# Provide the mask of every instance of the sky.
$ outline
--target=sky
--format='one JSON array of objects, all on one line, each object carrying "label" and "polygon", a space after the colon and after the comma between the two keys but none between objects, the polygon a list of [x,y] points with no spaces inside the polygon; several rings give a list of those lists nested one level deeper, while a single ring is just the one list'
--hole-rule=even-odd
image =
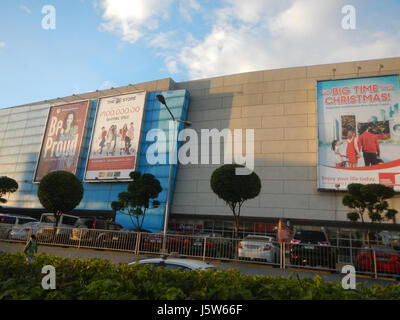
[{"label": "sky", "polygon": [[[60,97],[170,77],[178,82],[244,72],[289,67],[400,56],[400,0],[179,0],[0,0],[0,108],[15,106]],[[347,4],[354,8],[353,20],[346,19],[350,11],[341,12]],[[355,23],[351,29],[345,29],[342,25],[342,19]],[[50,5],[56,14],[49,16],[50,11],[45,9]],[[48,29],[53,21],[55,29]]]}]

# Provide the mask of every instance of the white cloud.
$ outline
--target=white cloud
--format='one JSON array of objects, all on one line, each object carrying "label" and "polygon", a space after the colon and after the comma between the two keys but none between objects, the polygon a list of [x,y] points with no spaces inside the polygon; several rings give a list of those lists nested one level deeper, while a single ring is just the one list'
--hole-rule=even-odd
[{"label": "white cloud", "polygon": [[[361,0],[353,0],[356,9],[363,8],[362,17],[363,25],[356,30],[342,30],[341,25],[342,15],[341,8],[349,1],[341,0],[221,0],[211,8],[209,3],[194,0],[100,0],[98,7],[103,11],[103,30],[119,34],[122,41],[133,43],[145,35],[150,39],[145,42],[148,46],[157,50],[156,55],[163,57],[167,69],[170,73],[187,72],[191,78],[202,78],[220,75],[275,68],[389,57],[400,55],[400,34],[392,31],[398,29],[393,20],[385,21],[383,16],[379,27],[372,19],[368,21],[370,13]],[[175,21],[168,20],[171,9],[175,8],[189,28],[182,34],[182,30],[174,29]],[[204,21],[202,29],[209,26],[209,31],[201,36],[192,34],[191,24],[195,15]],[[162,22],[167,22],[168,30],[158,30]]]},{"label": "white cloud", "polygon": [[104,81],[103,81],[98,89],[100,90],[104,90],[109,89],[114,86],[113,82],[112,82],[108,80]]},{"label": "white cloud", "polygon": [[112,33],[116,32],[121,36],[122,40],[132,43],[136,42],[147,30],[152,30],[157,29],[159,25],[159,21],[168,17],[169,9],[172,0],[102,0],[100,4],[101,9],[103,9],[103,18],[105,22],[101,25],[102,29]]},{"label": "white cloud", "polygon": [[179,12],[184,19],[185,20],[188,22],[192,22],[192,14],[200,11],[201,7],[199,3],[195,0],[180,0],[179,3]]},{"label": "white cloud", "polygon": [[380,58],[400,55],[400,35],[385,31],[380,32],[379,36],[372,36],[370,30],[342,30],[341,25],[341,7],[345,1],[325,0],[292,0],[285,8],[274,6],[270,2],[268,7],[263,6],[262,1],[254,0],[250,3],[252,7],[245,9],[244,1],[228,0],[229,5],[216,12],[217,19],[211,31],[202,39],[198,40],[192,45],[186,45],[175,58],[178,65],[182,64],[192,78],[202,78],[220,75],[275,68],[336,62]]},{"label": "white cloud", "polygon": [[172,38],[177,34],[173,31],[170,31],[166,32],[162,32],[149,39],[148,43],[150,47],[152,47],[162,49],[168,49],[172,48],[177,47],[178,43],[177,45],[176,41]]},{"label": "white cloud", "polygon": [[1,42],[0,40],[0,53],[4,47],[5,49],[6,43],[5,42]]},{"label": "white cloud", "polygon": [[32,13],[30,9],[26,6],[24,5],[20,5],[20,9],[24,11],[29,14],[31,14]]}]

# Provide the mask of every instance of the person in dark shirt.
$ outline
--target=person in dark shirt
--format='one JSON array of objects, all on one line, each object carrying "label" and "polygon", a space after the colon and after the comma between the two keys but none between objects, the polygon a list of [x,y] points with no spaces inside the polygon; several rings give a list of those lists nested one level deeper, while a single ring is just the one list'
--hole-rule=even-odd
[{"label": "person in dark shirt", "polygon": [[26,245],[23,251],[24,254],[26,258],[27,263],[30,264],[31,264],[33,258],[38,249],[38,246],[35,235],[31,235],[30,238],[29,242]]},{"label": "person in dark shirt", "polygon": [[379,164],[378,157],[380,157],[380,148],[378,139],[377,135],[374,134],[370,132],[372,128],[372,126],[368,126],[368,127],[364,133],[360,135],[359,139],[358,140],[358,145],[359,149],[363,151],[363,155],[365,164],[365,166],[369,166]]}]

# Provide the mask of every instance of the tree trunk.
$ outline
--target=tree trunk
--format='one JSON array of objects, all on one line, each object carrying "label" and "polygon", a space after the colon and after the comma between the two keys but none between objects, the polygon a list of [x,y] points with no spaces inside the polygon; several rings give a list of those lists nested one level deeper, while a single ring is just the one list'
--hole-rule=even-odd
[{"label": "tree trunk", "polygon": [[52,240],[54,243],[57,237],[57,230],[60,218],[60,211],[56,211],[58,212],[54,213],[55,220],[55,224],[53,230],[53,238]]}]

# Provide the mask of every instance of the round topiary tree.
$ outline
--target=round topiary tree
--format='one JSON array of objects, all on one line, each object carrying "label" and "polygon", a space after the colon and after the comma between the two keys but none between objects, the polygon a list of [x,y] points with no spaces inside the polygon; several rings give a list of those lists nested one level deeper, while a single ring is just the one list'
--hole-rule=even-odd
[{"label": "round topiary tree", "polygon": [[138,171],[134,171],[129,175],[132,180],[128,185],[127,192],[121,192],[118,196],[118,201],[111,202],[111,207],[115,212],[119,211],[124,214],[127,214],[131,220],[133,227],[140,232],[141,232],[147,210],[151,207],[158,207],[161,203],[158,201],[153,199],[157,198],[162,189],[160,182],[151,174],[146,173],[142,174]]},{"label": "round topiary tree", "polygon": [[65,213],[72,211],[77,206],[78,206],[83,197],[84,191],[82,183],[74,174],[66,171],[54,171],[43,177],[40,182],[37,194],[40,202],[47,211],[54,214],[56,219],[56,226],[58,225],[59,215]]},{"label": "round topiary tree", "polygon": [[[0,176],[0,204],[3,203],[3,204],[7,202],[7,200],[2,197],[8,193],[13,193],[17,191],[18,189],[18,183],[13,179],[6,176],[2,176],[1,178]],[[0,207],[1,209],[1,205]]]},{"label": "round topiary tree", "polygon": [[236,168],[244,168],[244,166],[236,164],[226,164],[216,169],[212,174],[210,182],[211,188],[218,197],[225,201],[232,211],[234,218],[234,232],[235,238],[237,238],[240,224],[240,219],[241,207],[246,200],[252,199],[259,195],[261,188],[261,181],[257,174],[254,171],[247,175],[236,175]]}]

